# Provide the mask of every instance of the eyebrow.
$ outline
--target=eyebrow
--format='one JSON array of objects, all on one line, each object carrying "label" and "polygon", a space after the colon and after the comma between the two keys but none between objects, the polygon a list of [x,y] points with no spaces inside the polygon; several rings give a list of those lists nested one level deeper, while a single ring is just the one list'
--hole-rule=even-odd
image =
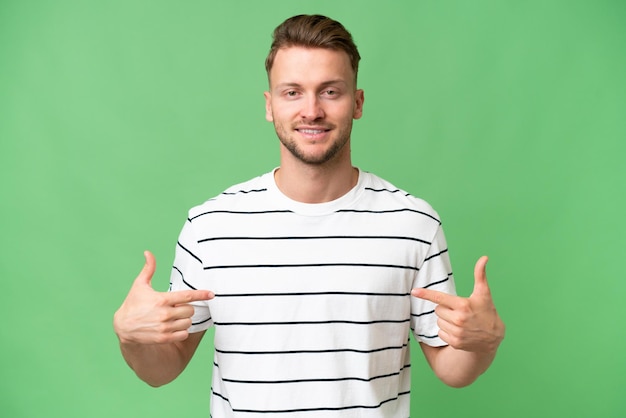
[{"label": "eyebrow", "polygon": [[[345,86],[347,86],[347,82],[345,80],[339,79],[335,79],[337,80],[329,80],[321,83],[319,87],[325,87],[331,85],[341,84]],[[297,87],[301,87],[303,86],[299,83],[295,82],[284,82],[286,83],[281,83],[276,85],[275,88]]]}]

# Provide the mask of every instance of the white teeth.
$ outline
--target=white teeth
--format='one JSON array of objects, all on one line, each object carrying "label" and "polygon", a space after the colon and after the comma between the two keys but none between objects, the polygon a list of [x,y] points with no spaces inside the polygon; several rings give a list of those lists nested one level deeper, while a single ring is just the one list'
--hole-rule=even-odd
[{"label": "white teeth", "polygon": [[299,129],[300,132],[306,134],[319,134],[324,132],[324,130],[305,129],[304,129]]}]

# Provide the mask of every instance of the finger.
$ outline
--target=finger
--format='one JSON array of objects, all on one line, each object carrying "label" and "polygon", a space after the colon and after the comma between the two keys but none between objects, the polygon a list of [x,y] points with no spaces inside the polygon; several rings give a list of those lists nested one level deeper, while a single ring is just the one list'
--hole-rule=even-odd
[{"label": "finger", "polygon": [[175,342],[182,341],[186,340],[189,336],[189,333],[187,329],[183,329],[185,330],[180,330],[175,332],[171,334],[171,339],[170,337],[171,342]]},{"label": "finger", "polygon": [[192,322],[191,318],[182,318],[175,320],[172,324],[172,333],[175,333],[181,331],[188,331],[189,327],[191,327],[192,323]]},{"label": "finger", "polygon": [[191,302],[200,301],[204,301],[212,299],[214,296],[213,292],[206,290],[185,290],[181,291],[174,291],[167,294],[168,300],[171,305],[175,305],[186,304]]},{"label": "finger", "polygon": [[490,293],[488,284],[487,280],[486,269],[486,265],[488,261],[488,256],[481,256],[475,265],[474,272],[474,280],[475,278],[473,294],[479,293],[486,294]]},{"label": "finger", "polygon": [[156,269],[156,261],[153,255],[149,250],[144,251],[145,263],[141,271],[135,280],[135,284],[143,284],[151,286],[151,281],[153,276]]},{"label": "finger", "polygon": [[411,291],[411,295],[418,298],[430,301],[430,302],[453,309],[458,305],[458,297],[453,295],[433,290],[421,288],[416,288]]},{"label": "finger", "polygon": [[459,311],[457,311],[446,306],[441,304],[436,306],[435,311],[436,316],[440,319],[449,322],[453,322],[456,317],[455,313]]},{"label": "finger", "polygon": [[188,304],[182,304],[174,307],[171,312],[171,319],[174,320],[180,319],[191,318],[193,315],[195,311],[193,306]]},{"label": "finger", "polygon": [[446,344],[451,345],[451,338],[450,336],[445,330],[441,329],[440,328],[438,335]]},{"label": "finger", "polygon": [[440,329],[440,333],[442,332],[449,336],[452,336],[459,335],[461,330],[458,326],[448,321],[444,320],[441,318],[440,317],[436,324],[438,325]]},{"label": "finger", "polygon": [[454,333],[441,329],[440,330],[438,334],[441,339],[447,344],[452,347],[459,350],[463,350],[465,348],[464,345],[463,341],[457,336]]},{"label": "finger", "polygon": [[186,329],[173,330],[170,332],[162,333],[157,336],[153,338],[146,338],[144,343],[152,344],[156,343],[157,344],[167,344],[182,341],[187,339],[189,335],[189,331],[185,328]]}]

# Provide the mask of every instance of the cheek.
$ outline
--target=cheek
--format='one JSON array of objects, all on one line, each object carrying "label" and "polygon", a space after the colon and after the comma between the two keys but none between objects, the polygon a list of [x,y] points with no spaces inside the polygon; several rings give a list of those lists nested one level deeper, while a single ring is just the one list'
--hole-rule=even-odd
[{"label": "cheek", "polygon": [[283,122],[290,121],[297,117],[298,113],[298,109],[297,106],[291,103],[282,103],[278,104],[274,103],[268,110],[269,111],[266,115],[266,118],[271,118],[271,120],[267,119],[274,122]]},{"label": "cheek", "polygon": [[350,122],[354,119],[358,118],[358,108],[354,107],[351,102],[350,104],[342,106],[340,109],[336,109],[336,111],[335,115],[340,115],[341,120],[348,122]]},{"label": "cheek", "polygon": [[326,102],[325,110],[327,115],[336,119],[347,120],[352,119],[359,113],[360,109],[353,99],[346,96],[341,98],[341,100],[330,101]]}]

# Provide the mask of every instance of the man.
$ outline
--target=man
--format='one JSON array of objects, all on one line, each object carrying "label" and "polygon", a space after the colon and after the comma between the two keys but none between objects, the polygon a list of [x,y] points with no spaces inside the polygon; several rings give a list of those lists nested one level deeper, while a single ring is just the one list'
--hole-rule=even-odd
[{"label": "man", "polygon": [[485,275],[486,256],[476,262],[474,292],[468,299],[456,296],[446,244],[438,215],[427,203],[401,191],[380,178],[352,166],[350,155],[352,122],[363,114],[364,92],[356,87],[359,55],[350,35],[341,24],[326,17],[301,15],[288,19],[274,31],[274,40],[266,62],[270,89],[265,93],[267,121],[273,122],[280,141],[280,166],[271,172],[234,187],[191,210],[178,240],[169,293],[155,292],[149,284],[156,266],[153,256],[146,251],[146,264],[113,320],[125,360],[141,379],[154,386],[168,383],[181,373],[193,355],[207,327],[215,326],[215,354],[211,402],[211,417],[263,415],[401,417],[409,416],[410,362],[409,336],[412,330],[434,372],[446,384],[457,387],[468,385],[488,368],[504,335],[504,326],[493,305]]}]

